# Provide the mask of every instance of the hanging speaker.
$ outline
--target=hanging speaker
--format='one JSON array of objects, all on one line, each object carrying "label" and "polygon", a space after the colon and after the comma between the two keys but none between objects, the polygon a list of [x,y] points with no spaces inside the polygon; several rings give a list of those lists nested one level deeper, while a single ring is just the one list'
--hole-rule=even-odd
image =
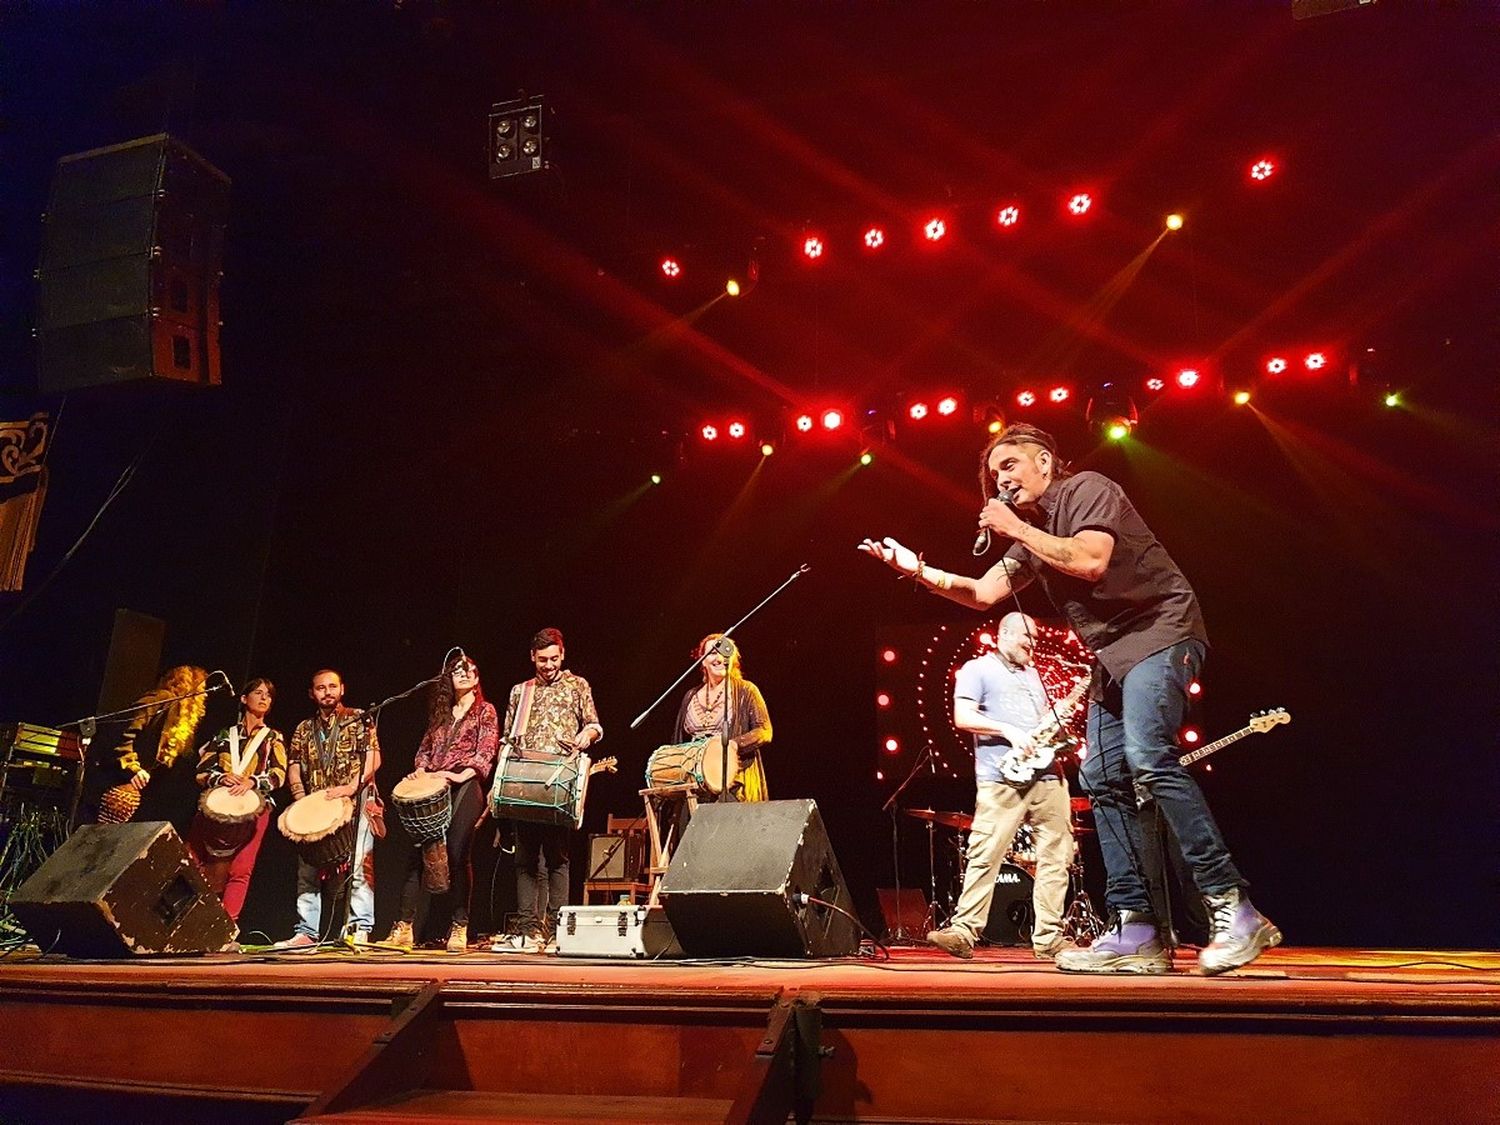
[{"label": "hanging speaker", "polygon": [[697,808],[672,857],[660,889],[667,917],[686,957],[752,956],[788,958],[849,956],[858,952],[859,934],[851,899],[814,800],[706,804]]}]

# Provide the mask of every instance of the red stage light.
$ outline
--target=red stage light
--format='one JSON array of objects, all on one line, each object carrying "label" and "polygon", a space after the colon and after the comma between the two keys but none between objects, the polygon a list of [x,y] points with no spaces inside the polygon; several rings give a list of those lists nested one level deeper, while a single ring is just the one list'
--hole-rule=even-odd
[{"label": "red stage light", "polygon": [[719,433],[717,427],[711,424],[705,424],[701,430],[701,434],[704,440],[709,441],[717,440]]},{"label": "red stage light", "polygon": [[1284,357],[1276,356],[1267,361],[1266,366],[1266,371],[1273,375],[1280,374],[1286,371],[1288,366],[1288,362]]},{"label": "red stage light", "polygon": [[940,400],[937,405],[937,410],[940,416],[950,416],[957,412],[958,406],[958,402],[956,398],[949,396]]},{"label": "red stage light", "polygon": [[877,693],[876,700],[877,707],[884,709],[889,708],[892,702],[892,698],[888,692],[882,692]]},{"label": "red stage light", "polygon": [[814,424],[814,420],[812,416],[808,414],[802,414],[797,417],[795,424],[798,431],[805,433],[812,431]]},{"label": "red stage light", "polygon": [[924,419],[928,415],[929,409],[926,403],[922,402],[915,402],[910,405],[908,412],[911,419],[916,420]]},{"label": "red stage light", "polygon": [[743,422],[735,421],[730,423],[727,429],[728,436],[733,439],[740,439],[746,436],[747,430],[746,426]]},{"label": "red stage light", "polygon": [[885,233],[880,227],[873,227],[868,229],[864,232],[863,239],[864,245],[869,249],[873,250],[881,248],[885,241]]},{"label": "red stage light", "polygon": [[924,237],[929,241],[936,242],[942,239],[947,233],[946,221],[939,217],[932,217],[925,224],[923,228]]},{"label": "red stage light", "polygon": [[1026,390],[1019,393],[1016,400],[1021,407],[1029,407],[1035,404],[1037,400],[1037,395],[1032,391]]},{"label": "red stage light", "polygon": [[681,272],[681,267],[679,262],[672,258],[665,258],[660,263],[660,269],[664,276],[670,279],[674,279],[680,276]]},{"label": "red stage light", "polygon": [[897,652],[892,648],[887,647],[881,651],[881,657],[882,661],[888,664],[894,664],[898,658]]},{"label": "red stage light", "polygon": [[1081,216],[1088,212],[1092,205],[1092,199],[1089,194],[1080,192],[1071,196],[1067,203],[1067,209],[1073,216]]},{"label": "red stage light", "polygon": [[898,739],[894,737],[889,737],[884,740],[883,746],[886,752],[893,754],[899,753],[901,747]]},{"label": "red stage light", "polygon": [[1019,223],[1020,211],[1018,206],[1012,204],[1004,207],[999,210],[996,217],[997,224],[1002,227],[1011,227]]},{"label": "red stage light", "polygon": [[1180,737],[1182,742],[1189,745],[1194,745],[1200,741],[1201,735],[1197,729],[1192,727],[1187,727],[1182,730]]},{"label": "red stage light", "polygon": [[1195,369],[1186,368],[1178,371],[1176,375],[1176,382],[1178,386],[1184,389],[1189,389],[1196,386],[1200,380],[1200,373]]},{"label": "red stage light", "polygon": [[1164,380],[1158,377],[1147,378],[1145,385],[1148,391],[1157,392],[1164,390],[1166,385]]},{"label": "red stage light", "polygon": [[824,242],[816,236],[810,236],[804,239],[802,247],[803,254],[810,260],[816,260],[824,254]]},{"label": "red stage light", "polygon": [[1064,386],[1056,386],[1049,391],[1049,399],[1052,403],[1057,404],[1067,401],[1070,396],[1070,389]]},{"label": "red stage light", "polygon": [[1202,686],[1200,682],[1195,679],[1188,686],[1187,691],[1189,695],[1197,696],[1202,694]]},{"label": "red stage light", "polygon": [[1322,369],[1327,363],[1327,358],[1324,352],[1312,352],[1307,355],[1304,360],[1304,364],[1307,370],[1313,371]]},{"label": "red stage light", "polygon": [[981,632],[978,639],[981,646],[988,647],[993,647],[995,644],[994,636],[989,632]]},{"label": "red stage light", "polygon": [[843,423],[844,419],[842,413],[837,410],[828,410],[823,413],[821,421],[823,428],[830,431],[838,429]]},{"label": "red stage light", "polygon": [[1276,172],[1276,165],[1270,158],[1262,158],[1250,166],[1249,175],[1252,180],[1262,182],[1270,178]]}]

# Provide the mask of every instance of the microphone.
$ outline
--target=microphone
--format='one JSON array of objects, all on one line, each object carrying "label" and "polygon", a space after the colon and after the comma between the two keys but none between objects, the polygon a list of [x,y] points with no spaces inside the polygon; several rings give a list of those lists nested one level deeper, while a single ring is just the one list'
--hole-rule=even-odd
[{"label": "microphone", "polygon": [[234,694],[234,685],[225,672],[221,670],[214,670],[208,674],[207,681],[212,681],[214,677],[218,677],[220,682],[208,684],[206,690],[210,692],[217,691],[225,691]]},{"label": "microphone", "polygon": [[721,636],[715,643],[715,649],[719,655],[727,660],[732,656],[734,649],[734,643],[728,636]]},{"label": "microphone", "polygon": [[[988,552],[991,546],[991,534],[988,526],[980,529],[971,552],[976,558]],[[995,498],[1008,506],[1014,507],[1014,493],[1000,488]]]}]

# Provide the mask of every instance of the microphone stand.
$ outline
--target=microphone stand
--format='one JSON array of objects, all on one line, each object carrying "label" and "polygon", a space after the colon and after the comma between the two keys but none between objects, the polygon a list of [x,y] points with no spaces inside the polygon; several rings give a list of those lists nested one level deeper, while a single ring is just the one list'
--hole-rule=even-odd
[{"label": "microphone stand", "polygon": [[[915,778],[923,765],[931,763],[936,770],[930,741],[925,746],[907,776],[893,792],[882,807],[882,811],[887,811],[891,814],[892,827],[893,867],[895,880],[897,925],[890,935],[890,941],[913,941],[917,938],[905,932],[900,893],[899,821],[898,814],[902,811],[896,805],[897,798]],[[935,824],[928,820],[931,909],[934,924],[936,920],[935,839]]]},{"label": "microphone stand", "polygon": [[[67,836],[78,827],[77,820],[80,810],[90,745],[96,735],[99,723],[113,721],[156,708],[165,709],[174,703],[224,690],[233,691],[233,686],[224,672],[216,670],[209,673],[202,688],[175,696],[136,704],[107,713],[88,716],[59,724],[59,729],[77,728],[80,736],[80,753],[67,824]],[[217,675],[222,682],[208,686],[206,681]]]},{"label": "microphone stand", "polygon": [[[797,579],[809,572],[809,564],[803,564],[775,589],[730,627],[722,631],[721,636],[728,638],[747,621],[778,596]],[[704,657],[696,656],[657,698],[630,723],[630,729],[635,730],[700,664]],[[721,799],[727,798],[729,789],[728,776],[729,683],[726,683],[723,714],[721,718],[721,776],[725,784]]]}]

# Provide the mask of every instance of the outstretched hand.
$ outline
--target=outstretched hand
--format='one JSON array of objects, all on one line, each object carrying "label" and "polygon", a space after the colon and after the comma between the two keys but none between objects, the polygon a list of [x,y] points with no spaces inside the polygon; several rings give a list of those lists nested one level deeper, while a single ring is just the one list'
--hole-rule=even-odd
[{"label": "outstretched hand", "polygon": [[910,576],[917,571],[919,563],[916,553],[889,536],[879,541],[866,538],[859,544],[857,549],[878,559],[905,576]]}]

